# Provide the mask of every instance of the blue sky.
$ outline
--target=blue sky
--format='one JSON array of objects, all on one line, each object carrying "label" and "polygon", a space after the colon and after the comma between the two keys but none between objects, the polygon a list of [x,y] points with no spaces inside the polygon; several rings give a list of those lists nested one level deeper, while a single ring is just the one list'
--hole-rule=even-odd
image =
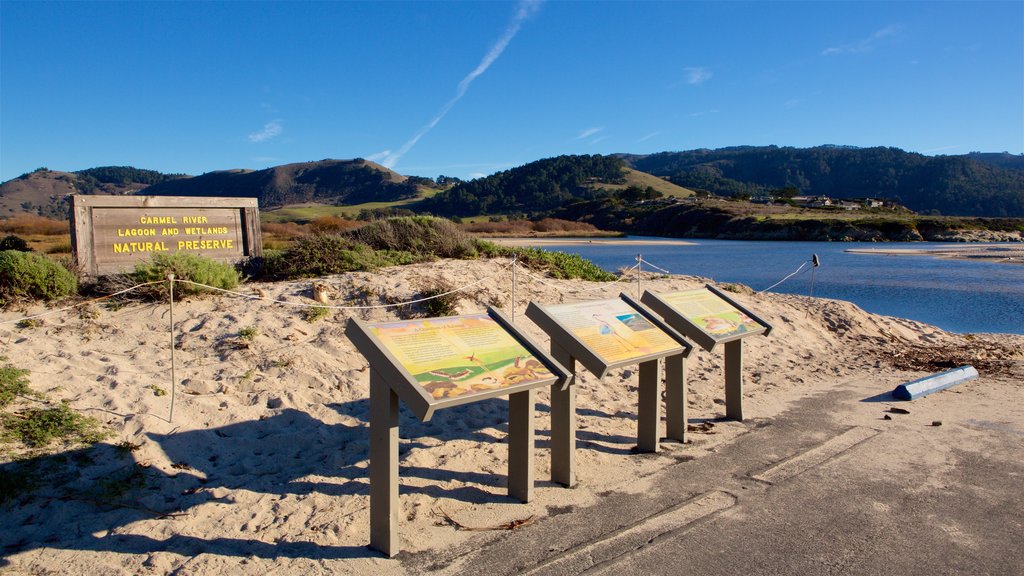
[{"label": "blue sky", "polygon": [[742,145],[818,145],[893,146],[926,154],[958,154],[974,151],[1024,153],[1024,2],[320,2],[51,3],[0,1],[0,181],[43,166],[62,171],[117,164],[192,174],[230,168],[254,168],[318,159],[365,157],[385,164],[406,175],[476,177],[558,154],[640,153]]}]

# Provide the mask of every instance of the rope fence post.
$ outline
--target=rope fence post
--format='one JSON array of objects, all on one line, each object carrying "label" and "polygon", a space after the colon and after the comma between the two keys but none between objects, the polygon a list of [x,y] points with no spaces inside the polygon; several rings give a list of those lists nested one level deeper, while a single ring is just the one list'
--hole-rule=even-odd
[{"label": "rope fence post", "polygon": [[641,280],[642,262],[643,262],[641,253],[636,256],[637,266],[637,299],[639,300],[641,297]]},{"label": "rope fence post", "polygon": [[173,417],[175,398],[176,381],[175,364],[175,355],[174,310],[174,274],[170,273],[166,276],[169,283],[170,307],[169,305],[170,328],[170,345],[171,367],[171,398],[168,422],[173,422]]},{"label": "rope fence post", "polygon": [[513,259],[511,267],[511,279],[512,283],[511,290],[511,320],[513,324],[515,323],[516,309],[516,266],[518,255],[519,254],[513,253]]}]

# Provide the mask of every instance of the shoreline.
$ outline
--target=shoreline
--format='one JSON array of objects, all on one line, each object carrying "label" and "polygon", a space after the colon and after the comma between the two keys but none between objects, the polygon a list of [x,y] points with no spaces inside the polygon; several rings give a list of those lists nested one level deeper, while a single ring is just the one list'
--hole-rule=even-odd
[{"label": "shoreline", "polygon": [[674,239],[638,240],[620,237],[604,238],[571,237],[561,238],[512,237],[505,238],[487,238],[488,240],[504,246],[519,247],[537,247],[567,245],[582,245],[595,244],[611,246],[633,245],[640,246],[675,246],[696,245],[696,242]]}]

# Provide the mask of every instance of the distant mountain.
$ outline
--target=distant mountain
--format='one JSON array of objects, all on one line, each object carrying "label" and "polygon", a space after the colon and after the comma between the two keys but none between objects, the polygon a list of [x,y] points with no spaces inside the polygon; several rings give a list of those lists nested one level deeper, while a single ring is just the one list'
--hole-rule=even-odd
[{"label": "distant mountain", "polygon": [[829,146],[806,148],[744,146],[712,150],[706,149],[645,155],[619,154],[634,169],[665,178],[680,186],[707,190],[719,195],[756,195],[774,189],[796,187],[804,195],[825,195],[836,198],[876,197],[892,199],[918,212],[977,216],[1024,217],[1024,158],[1007,154],[975,154],[956,156],[927,156],[886,147],[864,148]]},{"label": "distant mountain", "polygon": [[0,217],[10,216],[21,213],[31,213],[57,219],[65,219],[68,215],[68,204],[65,199],[69,194],[95,194],[116,195],[133,194],[154,184],[166,182],[184,176],[121,166],[93,168],[75,172],[52,171],[44,167],[22,175],[0,185]]},{"label": "distant mountain", "polygon": [[[616,196],[640,200],[654,196],[687,196],[697,189],[725,196],[756,196],[776,189],[795,188],[803,195],[824,195],[836,198],[876,197],[894,200],[916,211],[927,214],[1003,217],[1024,217],[1024,156],[1004,153],[976,153],[954,156],[926,156],[893,148],[743,146],[641,155],[631,154],[562,156],[544,159],[468,182],[456,182],[452,187],[407,207],[440,215],[517,214],[546,215],[572,203]],[[220,170],[193,177],[127,167],[103,167],[68,173],[41,168],[0,185],[0,218],[26,212],[62,219],[67,217],[67,194],[134,194],[200,196],[256,197],[264,209],[307,203],[345,205],[403,200],[417,197],[438,183],[426,178],[404,176],[372,162],[358,158],[289,164],[260,170]]]},{"label": "distant mountain", "polygon": [[348,160],[329,160],[289,164],[256,171],[250,170],[234,170],[210,172],[199,176],[168,181],[146,188],[144,193],[148,195],[248,197],[257,197],[263,209],[309,202],[332,204],[354,204],[378,201],[392,201],[415,197],[419,192],[418,186],[406,177],[374,163],[362,159]]},{"label": "distant mountain", "polygon": [[1024,154],[1013,155],[1006,152],[1000,153],[992,153],[972,152],[967,155],[970,158],[979,162],[1002,168],[1024,171]]}]

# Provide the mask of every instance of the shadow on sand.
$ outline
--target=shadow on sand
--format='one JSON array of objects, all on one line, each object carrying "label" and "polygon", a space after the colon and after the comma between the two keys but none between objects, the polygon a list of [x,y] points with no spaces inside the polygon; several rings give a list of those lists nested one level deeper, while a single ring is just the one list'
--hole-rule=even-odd
[{"label": "shadow on sand", "polygon": [[[284,409],[267,418],[214,428],[167,434],[147,434],[175,465],[172,474],[136,461],[132,451],[107,444],[0,465],[0,495],[5,527],[0,536],[0,557],[40,548],[142,554],[162,551],[192,556],[202,553],[237,557],[333,559],[378,556],[364,546],[327,546],[300,540],[272,543],[254,539],[173,534],[165,539],[117,533],[117,528],[142,520],[183,516],[196,507],[212,502],[228,506],[240,505],[225,494],[237,490],[280,496],[322,494],[335,497],[368,496],[368,399],[328,407],[359,422],[355,425],[327,424],[297,409]],[[401,464],[410,451],[456,439],[477,441],[484,445],[507,441],[508,400],[499,398],[439,411],[430,422],[421,422],[403,407],[400,414],[400,476],[427,479],[426,486],[401,485],[400,493],[446,497],[473,503],[513,502],[506,494],[506,475],[460,471]],[[634,445],[635,438],[605,436],[581,430],[577,432],[581,448],[628,454],[628,447],[601,446],[595,442]],[[547,447],[546,431],[538,429],[537,448]],[[442,488],[453,480],[465,485],[457,488]],[[548,407],[538,402],[537,411],[546,412]],[[0,560],[0,568],[10,563]]]}]

